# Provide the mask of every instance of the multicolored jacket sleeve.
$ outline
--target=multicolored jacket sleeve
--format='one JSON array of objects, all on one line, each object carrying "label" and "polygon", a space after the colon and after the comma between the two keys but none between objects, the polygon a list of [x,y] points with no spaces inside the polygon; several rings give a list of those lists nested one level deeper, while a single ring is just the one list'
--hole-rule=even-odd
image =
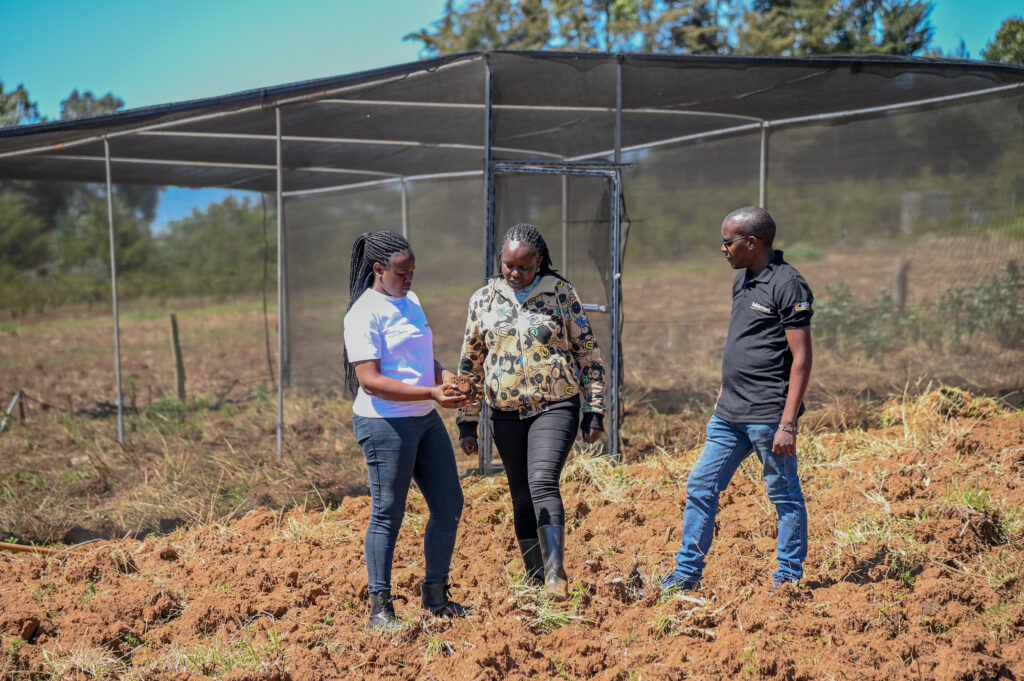
[{"label": "multicolored jacket sleeve", "polygon": [[594,421],[593,417],[586,417],[590,413],[604,415],[606,409],[604,396],[605,384],[605,371],[600,350],[592,327],[575,290],[570,284],[556,289],[558,291],[566,290],[568,298],[565,305],[569,312],[571,319],[567,320],[568,331],[573,353],[576,358],[580,373],[579,379],[584,417],[583,427],[601,427],[601,419]]},{"label": "multicolored jacket sleeve", "polygon": [[474,293],[469,302],[466,325],[457,373],[471,376],[476,386],[478,399],[468,405],[458,409],[456,421],[460,431],[460,438],[476,434],[477,424],[480,419],[485,372],[484,362],[487,352],[482,325],[482,318],[479,313],[480,303],[487,293],[488,287],[485,286]]}]

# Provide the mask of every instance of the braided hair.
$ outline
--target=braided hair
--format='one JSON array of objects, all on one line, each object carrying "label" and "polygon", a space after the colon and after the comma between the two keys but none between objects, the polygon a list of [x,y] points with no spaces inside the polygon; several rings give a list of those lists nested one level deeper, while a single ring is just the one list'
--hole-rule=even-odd
[{"label": "braided hair", "polygon": [[534,225],[527,223],[518,223],[509,228],[504,237],[502,245],[503,249],[510,241],[515,241],[529,244],[541,260],[538,268],[537,277],[550,274],[560,279],[565,280],[552,266],[552,262],[546,242],[540,230]]},{"label": "braided hair", "polygon": [[[350,262],[349,287],[349,298],[347,310],[351,309],[353,305],[365,291],[373,286],[374,280],[373,264],[379,263],[386,269],[389,265],[390,259],[393,254],[412,249],[409,243],[402,235],[389,231],[372,232],[358,235],[353,245]],[[355,395],[358,388],[358,383],[353,366],[349,360],[346,347],[344,352],[345,384],[351,395]]]}]

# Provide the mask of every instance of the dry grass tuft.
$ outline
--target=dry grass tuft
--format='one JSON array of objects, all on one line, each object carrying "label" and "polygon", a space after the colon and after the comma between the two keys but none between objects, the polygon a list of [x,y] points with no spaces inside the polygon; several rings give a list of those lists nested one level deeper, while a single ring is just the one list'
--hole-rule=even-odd
[{"label": "dry grass tuft", "polygon": [[804,430],[840,432],[850,430],[866,429],[875,426],[879,420],[878,409],[858,394],[847,391],[841,391],[833,394],[820,395],[815,401],[816,407],[807,411],[800,420]]},{"label": "dry grass tuft", "polygon": [[73,543],[99,536],[106,538],[166,533],[182,525],[230,521],[257,507],[325,509],[340,502],[347,495],[365,492],[364,460],[345,422],[351,406],[346,401],[297,396],[288,399],[292,413],[283,461],[277,460],[273,435],[275,410],[265,398],[220,407],[164,402],[127,417],[128,444],[122,448],[110,435],[116,430],[111,419],[73,418],[57,413],[11,429],[0,436],[0,530],[22,542]]},{"label": "dry grass tuft", "polygon": [[80,641],[66,649],[59,646],[52,650],[42,649],[43,658],[49,674],[56,678],[65,678],[83,675],[94,678],[104,678],[125,671],[128,665],[121,660],[112,657],[110,651],[102,648],[87,645]]}]

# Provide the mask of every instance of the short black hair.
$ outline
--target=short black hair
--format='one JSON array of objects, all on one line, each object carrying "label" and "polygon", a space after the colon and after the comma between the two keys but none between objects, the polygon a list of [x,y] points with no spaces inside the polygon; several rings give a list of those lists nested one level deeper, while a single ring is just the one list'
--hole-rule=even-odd
[{"label": "short black hair", "polygon": [[729,213],[723,222],[732,222],[736,224],[743,236],[755,236],[768,246],[772,246],[776,231],[776,225],[774,220],[767,210],[758,206],[745,206]]}]

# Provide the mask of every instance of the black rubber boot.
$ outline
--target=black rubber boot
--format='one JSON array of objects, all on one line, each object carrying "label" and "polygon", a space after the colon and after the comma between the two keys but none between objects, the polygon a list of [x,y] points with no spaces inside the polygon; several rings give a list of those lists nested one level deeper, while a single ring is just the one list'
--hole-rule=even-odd
[{"label": "black rubber boot", "polygon": [[468,612],[469,608],[450,600],[450,588],[447,581],[434,583],[421,583],[422,606],[436,616],[453,617],[464,617]]},{"label": "black rubber boot", "polygon": [[540,546],[544,562],[544,589],[558,600],[564,600],[568,598],[568,578],[564,569],[564,526],[556,525],[543,525],[538,528]]},{"label": "black rubber boot", "polygon": [[541,553],[539,538],[518,538],[519,547],[521,552],[525,569],[527,583],[537,586],[544,586],[544,560]]},{"label": "black rubber boot", "polygon": [[407,600],[403,597],[392,596],[390,590],[382,590],[384,591],[370,593],[370,599],[371,609],[367,627],[372,629],[387,628],[397,628],[402,626],[402,622],[397,616],[394,609],[393,602],[396,599]]}]

